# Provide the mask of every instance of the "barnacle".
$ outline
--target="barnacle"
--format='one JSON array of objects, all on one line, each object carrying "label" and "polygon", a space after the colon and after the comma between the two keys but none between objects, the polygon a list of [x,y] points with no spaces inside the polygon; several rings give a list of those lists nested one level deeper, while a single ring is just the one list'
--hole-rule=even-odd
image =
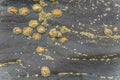
[{"label": "barnacle", "polygon": [[58,18],[62,16],[62,11],[59,9],[56,9],[52,10],[52,15],[56,18]]},{"label": "barnacle", "polygon": [[24,27],[23,30],[23,35],[28,37],[31,36],[33,29],[30,27]]},{"label": "barnacle", "polygon": [[56,37],[57,33],[56,29],[54,28],[55,29],[51,29],[49,32],[50,37]]},{"label": "barnacle", "polygon": [[68,38],[64,37],[63,36],[60,40],[61,43],[66,43],[68,40]]},{"label": "barnacle", "polygon": [[52,18],[52,13],[47,13],[46,16],[47,21],[48,20]]},{"label": "barnacle", "polygon": [[41,4],[35,4],[32,6],[32,10],[35,12],[40,12],[44,9],[39,5]]},{"label": "barnacle", "polygon": [[49,77],[50,75],[50,69],[46,66],[42,66],[41,71],[42,76],[45,77]]},{"label": "barnacle", "polygon": [[23,7],[19,9],[19,13],[21,16],[25,16],[29,14],[30,11],[29,10],[27,7]]},{"label": "barnacle", "polygon": [[43,1],[45,0],[40,0],[40,4],[43,8],[47,6],[49,5]]},{"label": "barnacle", "polygon": [[18,12],[17,8],[13,6],[12,6],[8,7],[8,8],[7,12],[11,14],[17,14]]},{"label": "barnacle", "polygon": [[43,54],[45,52],[45,48],[43,47],[38,46],[36,49],[36,52],[39,54]]},{"label": "barnacle", "polygon": [[22,29],[19,27],[14,27],[13,29],[13,33],[16,34],[21,34],[22,33]]},{"label": "barnacle", "polygon": [[107,36],[111,36],[112,35],[112,31],[110,29],[106,28],[104,30],[104,34]]},{"label": "barnacle", "polygon": [[69,33],[71,30],[65,26],[62,26],[60,29],[61,32],[64,33]]},{"label": "barnacle", "polygon": [[32,36],[33,39],[36,40],[40,40],[41,36],[39,33],[34,33]]},{"label": "barnacle", "polygon": [[46,28],[42,26],[38,26],[40,27],[37,27],[37,32],[41,33],[41,34],[45,33],[46,29]]},{"label": "barnacle", "polygon": [[118,27],[114,27],[113,30],[113,32],[118,32]]},{"label": "barnacle", "polygon": [[29,23],[29,27],[33,28],[37,27],[39,23],[38,22],[37,20],[30,20]]},{"label": "barnacle", "polygon": [[62,33],[59,31],[58,31],[54,28],[49,31],[49,36],[53,38],[58,38],[62,37]]},{"label": "barnacle", "polygon": [[38,14],[39,16],[39,21],[42,21],[46,19],[46,14],[44,10],[43,10]]}]

